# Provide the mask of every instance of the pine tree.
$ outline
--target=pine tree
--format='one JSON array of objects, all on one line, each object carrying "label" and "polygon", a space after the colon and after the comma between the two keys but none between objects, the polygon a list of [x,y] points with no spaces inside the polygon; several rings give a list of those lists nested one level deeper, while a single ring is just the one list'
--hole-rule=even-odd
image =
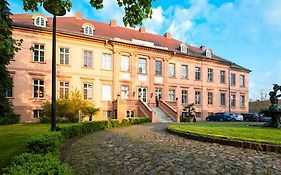
[{"label": "pine tree", "polygon": [[12,20],[10,19],[10,15],[12,15],[10,11],[8,2],[5,0],[0,0],[0,124],[8,124],[18,122],[18,118],[20,118],[14,112],[11,104],[7,98],[5,97],[6,91],[8,88],[13,86],[12,79],[7,68],[7,67],[10,63],[11,60],[17,51],[18,51],[22,41],[18,41],[13,39],[12,36]]}]

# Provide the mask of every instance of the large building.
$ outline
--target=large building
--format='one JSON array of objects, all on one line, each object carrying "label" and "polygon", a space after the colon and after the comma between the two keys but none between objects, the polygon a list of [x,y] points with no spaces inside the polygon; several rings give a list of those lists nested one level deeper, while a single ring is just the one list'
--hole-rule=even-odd
[{"label": "large building", "polygon": [[[67,98],[72,90],[77,89],[81,92],[84,98],[91,101],[101,109],[97,119],[116,118],[120,119],[135,116],[145,116],[154,118],[156,114],[152,111],[154,107],[158,106],[177,122],[187,103],[195,103],[196,114],[197,120],[204,120],[208,114],[216,112],[228,112],[243,113],[248,112],[248,80],[249,70],[214,54],[212,50],[203,46],[197,48],[172,38],[171,34],[167,32],[163,36],[149,33],[142,27],[138,30],[117,26],[116,21],[112,19],[109,24],[83,19],[82,14],[78,12],[75,17],[57,17],[57,98]],[[23,40],[21,49],[15,56],[8,68],[13,78],[14,87],[7,91],[7,98],[11,99],[15,109],[21,116],[21,122],[36,121],[40,113],[42,101],[50,100],[51,94],[52,31],[52,19],[41,14],[18,14],[11,16],[13,22],[13,38]]]}]

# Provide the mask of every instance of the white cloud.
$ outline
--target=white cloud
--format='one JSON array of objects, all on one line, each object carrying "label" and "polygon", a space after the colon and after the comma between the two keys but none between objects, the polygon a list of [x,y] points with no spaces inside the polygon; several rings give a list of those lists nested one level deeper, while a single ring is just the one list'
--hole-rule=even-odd
[{"label": "white cloud", "polygon": [[148,32],[154,33],[158,33],[161,29],[161,27],[165,19],[165,17],[163,15],[163,10],[161,6],[156,7],[158,8],[153,8],[152,10],[153,12],[152,17],[153,18],[144,20],[143,24],[146,28]]},{"label": "white cloud", "polygon": [[68,13],[68,10],[64,16],[67,17],[74,17],[75,15],[75,11],[71,9]]}]

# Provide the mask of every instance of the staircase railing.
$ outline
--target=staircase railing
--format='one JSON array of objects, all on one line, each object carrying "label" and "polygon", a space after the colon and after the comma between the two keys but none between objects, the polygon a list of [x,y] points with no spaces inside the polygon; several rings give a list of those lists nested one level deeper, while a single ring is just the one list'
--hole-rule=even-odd
[{"label": "staircase railing", "polygon": [[159,106],[169,117],[171,117],[174,121],[179,122],[180,122],[180,118],[177,110],[176,110],[167,103],[165,101],[161,100],[160,99]]},{"label": "staircase railing", "polygon": [[144,102],[142,102],[144,101],[140,99],[138,102],[138,107],[141,113],[147,117],[151,119],[151,120],[153,123],[155,119],[155,115],[156,115],[154,111]]}]

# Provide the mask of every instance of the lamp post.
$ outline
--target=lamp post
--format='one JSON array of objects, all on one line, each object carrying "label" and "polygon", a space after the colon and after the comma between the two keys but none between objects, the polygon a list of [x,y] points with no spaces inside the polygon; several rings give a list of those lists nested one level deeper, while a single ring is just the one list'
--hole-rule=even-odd
[{"label": "lamp post", "polygon": [[53,15],[52,38],[52,102],[51,121],[51,131],[56,131],[56,16],[62,16],[66,14],[66,10],[65,9],[60,3],[60,1],[48,0],[46,0],[43,4],[43,6],[45,10]]}]

